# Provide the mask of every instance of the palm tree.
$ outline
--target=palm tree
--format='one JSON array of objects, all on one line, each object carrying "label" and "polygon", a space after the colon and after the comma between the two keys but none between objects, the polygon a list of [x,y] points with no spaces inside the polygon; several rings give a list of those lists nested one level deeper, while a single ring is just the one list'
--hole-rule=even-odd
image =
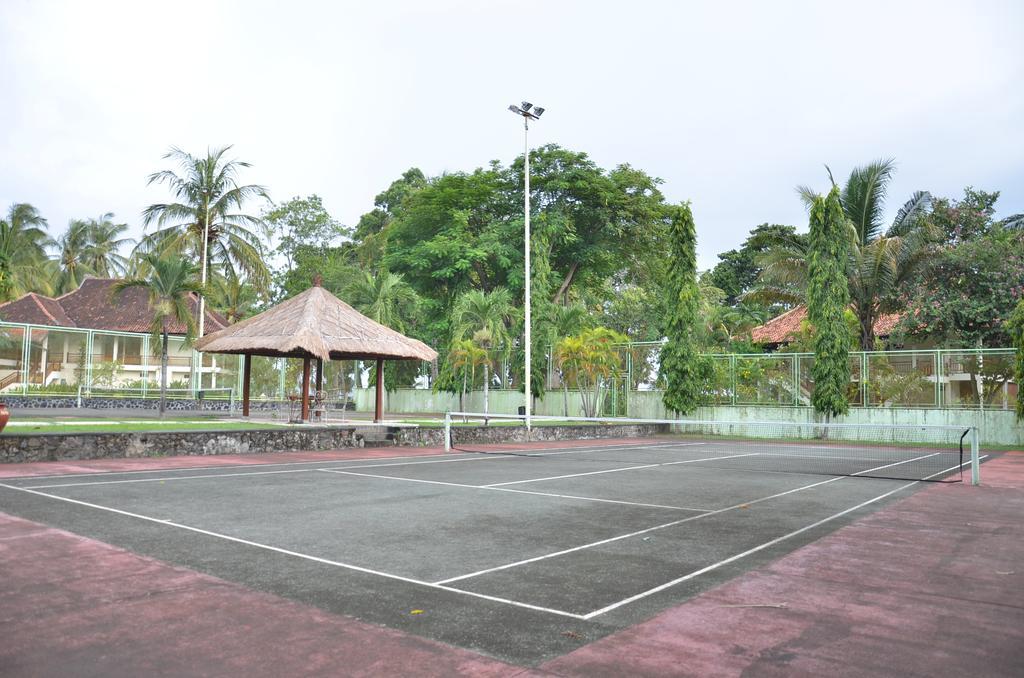
[{"label": "palm tree", "polygon": [[[850,255],[847,270],[852,309],[857,318],[860,329],[860,342],[862,350],[873,350],[875,342],[874,325],[894,297],[897,290],[907,280],[927,254],[928,246],[934,236],[924,217],[930,208],[932,196],[924,191],[915,192],[900,209],[887,229],[883,222],[884,205],[888,186],[895,168],[894,160],[877,160],[852,171],[841,192],[841,203],[849,225]],[[785,303],[802,302],[807,283],[807,243],[791,240],[776,243],[761,260],[762,269],[760,289],[751,297],[768,301]],[[805,204],[810,205],[817,195],[811,189],[801,186],[797,190]]]},{"label": "palm tree", "polygon": [[95,219],[87,219],[88,241],[83,261],[86,266],[98,276],[108,278],[124,276],[127,272],[128,262],[127,258],[121,254],[121,249],[134,243],[134,239],[123,237],[124,232],[128,230],[128,225],[123,223],[117,225],[113,222],[114,214],[108,212]]},{"label": "palm tree", "polygon": [[484,414],[488,412],[488,401],[490,352],[492,348],[500,347],[505,360],[510,355],[512,342],[509,328],[516,313],[512,304],[510,292],[505,288],[497,288],[489,293],[476,290],[468,291],[459,297],[453,307],[451,321],[453,329],[452,340],[457,341],[471,337],[474,343],[488,351],[488,359],[484,364],[485,375],[484,384]]},{"label": "palm tree", "polygon": [[223,272],[216,272],[211,277],[209,283],[211,291],[210,305],[224,316],[228,323],[232,324],[250,315],[259,303],[259,296],[253,287],[231,267],[227,267]]},{"label": "palm tree", "polygon": [[[547,349],[553,353],[560,341],[590,327],[593,318],[582,304],[575,303],[570,305],[550,305],[548,315],[540,320],[539,324],[540,334],[547,339]],[[558,368],[563,392],[563,415],[569,417],[568,375],[562,370],[559,362],[552,354],[552,360]]]},{"label": "palm tree", "polygon": [[[454,342],[451,347],[449,354],[449,364],[452,369],[461,371],[463,377],[462,389],[460,393],[459,410],[465,412],[464,400],[467,390],[467,382],[475,384],[475,370],[478,365],[482,365],[488,359],[486,351],[475,344],[472,340],[467,339]],[[468,379],[472,373],[472,380]]]},{"label": "palm tree", "polygon": [[415,322],[420,300],[416,292],[401,276],[382,269],[375,276],[367,272],[344,288],[343,294],[356,309],[374,321],[403,333]]},{"label": "palm tree", "polygon": [[165,170],[149,175],[148,184],[167,184],[177,202],[151,205],[143,211],[144,226],[156,222],[157,230],[143,237],[137,249],[141,253],[173,253],[199,262],[203,255],[203,236],[208,224],[207,265],[229,263],[242,273],[259,292],[266,292],[269,286],[270,275],[264,260],[265,248],[261,237],[267,235],[264,222],[259,218],[241,212],[246,201],[256,198],[270,199],[264,187],[257,185],[240,185],[238,179],[239,169],[250,167],[249,163],[225,158],[231,146],[208,150],[205,157],[193,156],[174,146],[163,158],[177,162],[179,174],[172,170]]},{"label": "palm tree", "polygon": [[598,416],[609,383],[619,375],[622,365],[622,358],[618,347],[629,340],[626,336],[608,328],[598,327],[593,329],[585,330],[578,335],[564,338],[555,346],[555,360],[563,374],[574,379],[581,398],[585,416]]},{"label": "palm tree", "polygon": [[89,224],[82,220],[70,220],[67,231],[54,241],[50,241],[49,245],[56,249],[55,258],[58,273],[56,287],[58,293],[63,294],[78,288],[86,275],[95,274],[94,270],[85,262],[89,245]]},{"label": "palm tree", "polygon": [[45,230],[47,222],[32,205],[25,203],[15,203],[10,206],[6,218],[0,220],[0,302],[8,301],[31,291],[46,293],[51,291],[51,271],[46,264],[47,260],[45,248],[49,241]]},{"label": "palm tree", "polygon": [[201,294],[203,290],[197,279],[198,267],[183,257],[175,255],[160,257],[153,252],[145,256],[145,267],[150,273],[144,278],[130,278],[118,281],[114,286],[112,294],[115,301],[129,288],[141,288],[147,291],[153,315],[150,329],[153,341],[161,346],[160,402],[159,408],[160,416],[164,417],[166,406],[167,371],[168,361],[168,324],[173,321],[183,324],[186,329],[185,339],[188,344],[195,339],[196,331],[196,321],[189,306],[190,293]]}]

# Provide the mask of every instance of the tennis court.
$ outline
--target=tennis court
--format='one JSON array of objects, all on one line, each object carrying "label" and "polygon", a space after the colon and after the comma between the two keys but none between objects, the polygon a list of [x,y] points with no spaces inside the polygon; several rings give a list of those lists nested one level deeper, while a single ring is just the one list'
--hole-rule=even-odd
[{"label": "tennis court", "polygon": [[518,663],[535,664],[636,623],[750,569],[781,556],[926,485],[922,480],[958,480],[962,463],[958,450],[948,446],[893,447],[840,441],[763,442],[682,436],[485,446],[460,444],[451,453],[425,456],[396,449],[394,457],[163,470],[22,477],[0,483],[0,510],[334,612],[426,636]]}]

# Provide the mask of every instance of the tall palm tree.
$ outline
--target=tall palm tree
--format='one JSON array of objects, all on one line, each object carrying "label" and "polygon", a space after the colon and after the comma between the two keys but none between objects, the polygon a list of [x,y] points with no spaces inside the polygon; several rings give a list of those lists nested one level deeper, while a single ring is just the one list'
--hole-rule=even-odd
[{"label": "tall palm tree", "polygon": [[232,146],[208,150],[205,157],[192,155],[174,146],[163,158],[177,163],[179,171],[165,170],[149,175],[148,184],[166,184],[177,202],[150,205],[143,213],[144,225],[156,224],[158,230],[143,237],[137,249],[140,253],[167,252],[189,257],[194,261],[201,261],[203,250],[203,235],[208,224],[207,265],[230,263],[246,277],[259,292],[267,292],[271,276],[266,265],[263,238],[267,236],[265,224],[261,219],[241,211],[246,202],[254,198],[270,199],[264,187],[257,185],[241,185],[238,179],[239,169],[250,167],[249,163],[225,157]]},{"label": "tall palm tree", "polygon": [[25,203],[14,203],[9,208],[6,217],[0,220],[0,302],[8,301],[31,291],[46,293],[51,292],[51,271],[48,266],[45,248],[49,241],[46,231],[47,222],[32,205]]},{"label": "tall palm tree", "polygon": [[87,220],[88,242],[83,263],[98,276],[107,278],[124,276],[127,272],[128,259],[121,253],[122,248],[129,246],[136,241],[122,236],[128,228],[126,223],[114,224],[114,214],[108,212],[97,218]]},{"label": "tall palm tree", "polygon": [[55,260],[58,273],[56,281],[56,291],[61,294],[77,289],[86,275],[94,274],[96,272],[85,262],[89,245],[89,224],[83,220],[71,220],[68,225],[68,229],[56,240],[50,241],[49,245],[55,249]]},{"label": "tall palm tree", "polygon": [[197,279],[198,267],[183,257],[175,255],[161,257],[154,253],[146,254],[145,267],[150,273],[144,278],[130,278],[118,281],[114,286],[112,294],[115,302],[125,290],[132,288],[142,288],[148,293],[149,303],[153,313],[150,329],[153,341],[161,347],[160,399],[159,410],[161,418],[165,415],[169,340],[168,333],[168,324],[173,321],[183,324],[186,329],[186,343],[193,341],[196,334],[196,322],[188,303],[190,293],[200,294],[203,290]]},{"label": "tall palm tree", "polygon": [[[873,350],[875,342],[874,325],[901,286],[923,260],[934,235],[925,217],[931,207],[931,197],[927,191],[917,191],[900,209],[887,229],[883,217],[887,189],[895,169],[894,160],[877,160],[852,171],[841,191],[841,203],[849,225],[850,253],[847,269],[852,308],[860,328],[860,342],[862,350]],[[802,302],[807,285],[807,247],[804,242],[776,242],[760,260],[763,269],[758,290],[751,296],[765,301],[789,303]],[[801,186],[796,189],[807,206],[817,196],[811,189]]]}]

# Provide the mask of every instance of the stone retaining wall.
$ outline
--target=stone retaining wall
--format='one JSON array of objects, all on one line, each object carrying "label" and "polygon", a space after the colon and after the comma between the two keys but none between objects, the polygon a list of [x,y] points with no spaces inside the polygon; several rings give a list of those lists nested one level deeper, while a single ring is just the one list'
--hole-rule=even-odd
[{"label": "stone retaining wall", "polygon": [[293,428],[246,430],[99,433],[7,435],[0,436],[0,463],[164,456],[185,456],[241,454],[313,450],[327,450],[363,446],[363,437],[355,435],[355,428],[305,426]]}]

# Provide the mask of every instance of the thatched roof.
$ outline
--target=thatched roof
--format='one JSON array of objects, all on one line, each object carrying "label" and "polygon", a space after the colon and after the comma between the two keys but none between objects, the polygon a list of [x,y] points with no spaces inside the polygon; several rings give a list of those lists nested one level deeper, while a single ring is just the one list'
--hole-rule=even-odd
[{"label": "thatched roof", "polygon": [[315,357],[325,359],[416,359],[430,361],[436,359],[438,353],[422,342],[407,337],[366,317],[321,287],[316,286],[262,313],[204,337],[195,343],[195,348],[203,352],[258,355],[272,357]]}]

